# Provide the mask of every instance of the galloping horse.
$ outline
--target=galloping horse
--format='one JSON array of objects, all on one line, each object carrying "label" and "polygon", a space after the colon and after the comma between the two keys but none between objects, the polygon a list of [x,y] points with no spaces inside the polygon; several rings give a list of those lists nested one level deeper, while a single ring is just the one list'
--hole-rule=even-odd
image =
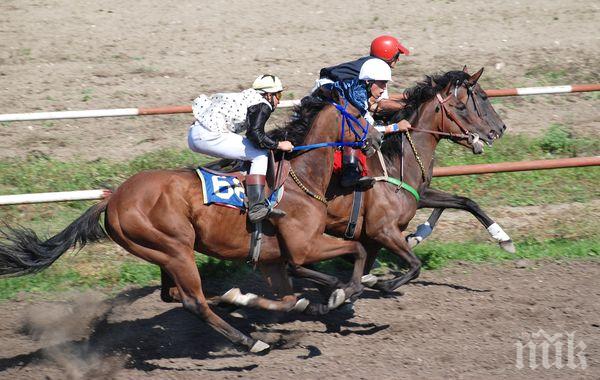
[{"label": "galloping horse", "polygon": [[[211,310],[202,291],[200,275],[194,260],[194,251],[227,260],[245,260],[250,248],[250,228],[245,215],[236,209],[205,205],[199,179],[194,170],[183,170],[155,170],[141,172],[129,178],[109,197],[93,206],[61,232],[45,241],[41,241],[32,230],[21,228],[8,228],[0,232],[8,241],[4,243],[0,242],[0,276],[21,275],[39,271],[49,266],[70,248],[99,240],[106,236],[98,222],[103,212],[105,230],[109,237],[132,254],[157,265],[174,280],[184,308],[198,316],[233,343],[244,347],[255,353],[266,352],[269,346],[238,331]],[[285,184],[286,191],[278,207],[286,212],[287,216],[264,223],[262,250],[259,265],[269,284],[280,290],[281,302],[244,298],[244,303],[259,303],[267,308],[288,310],[307,307],[306,300],[298,301],[289,283],[277,284],[278,273],[285,270],[288,259],[296,265],[307,264],[351,253],[356,259],[352,280],[340,291],[344,297],[356,297],[362,290],[361,279],[367,254],[359,242],[340,240],[323,234],[325,229],[326,207],[321,201],[309,196],[288,177]],[[330,102],[307,102],[298,117],[284,131],[293,134],[300,129],[305,145],[340,140],[357,140],[348,130],[339,134],[344,118]],[[324,195],[332,175],[333,165],[333,149],[315,149],[293,157],[290,161],[296,177],[307,190]],[[348,110],[356,116],[358,112],[349,105]]]},{"label": "galloping horse", "polygon": [[[516,249],[511,239],[497,223],[486,214],[476,202],[469,198],[452,194],[429,187],[422,193],[417,208],[435,208],[426,222],[418,226],[417,231],[407,236],[407,240],[412,248],[420,243],[430,235],[443,212],[446,208],[459,209],[467,211],[474,215],[499,244],[501,248],[509,252],[514,253]],[[469,85],[463,81],[464,85],[458,93],[461,100],[466,104],[468,108],[475,112],[494,129],[496,138],[501,137],[507,128],[491,104],[485,92],[477,82],[473,85]],[[482,69],[474,75],[480,76],[484,70]],[[466,66],[462,69],[466,73]]]},{"label": "galloping horse", "polygon": [[[414,131],[408,134],[406,139],[400,134],[390,135],[384,139],[382,150],[388,177],[401,178],[402,182],[417,193],[424,193],[431,179],[432,165],[434,151],[441,137],[446,137],[457,143],[471,148],[478,152],[482,151],[481,140],[490,143],[502,133],[503,127],[490,116],[486,123],[480,116],[492,115],[480,101],[469,107],[465,105],[468,100],[461,92],[474,88],[482,70],[471,77],[463,71],[453,71],[428,81],[408,90],[408,110],[412,113],[409,119]],[[400,180],[393,180],[377,182],[374,187],[364,193],[364,203],[359,214],[354,239],[363,243],[369,255],[365,273],[368,273],[380,248],[385,247],[409,263],[410,269],[405,275],[387,282],[379,281],[373,276],[364,276],[368,284],[382,290],[390,291],[418,276],[420,265],[419,259],[412,253],[402,233],[415,214],[417,207],[417,197],[408,191],[400,190]],[[326,232],[335,236],[344,237],[353,207],[353,191],[340,187],[338,179],[334,177],[326,194],[328,201],[327,210],[328,214]],[[310,279],[318,283],[334,288],[340,286],[337,278],[308,269],[291,261],[290,266],[294,275]],[[373,155],[366,162],[371,174],[382,171],[382,161]],[[234,300],[235,305],[248,306]],[[278,280],[283,283],[287,282],[287,277]],[[296,145],[302,141],[293,140]],[[168,287],[168,283],[164,281],[163,286]]]},{"label": "galloping horse", "polygon": [[[491,145],[495,139],[500,137],[506,128],[477,83],[484,69],[471,76],[464,71],[451,71],[443,75],[427,77],[424,81],[406,91],[408,119],[413,127],[412,133],[392,135],[384,139],[382,150],[388,176],[398,179],[416,189],[419,194],[426,194],[432,177],[434,150],[442,137],[473,149],[474,153],[482,153],[482,140]],[[369,255],[365,269],[368,273],[380,249],[386,248],[409,264],[409,269],[405,274],[387,281],[376,281],[373,277],[371,286],[384,291],[392,291],[418,276],[421,262],[414,254],[402,233],[415,214],[420,200],[409,191],[402,191],[397,185],[383,180],[364,194],[364,206],[359,216],[354,239],[363,243]],[[343,236],[349,219],[348,210],[352,209],[353,195],[336,186],[338,181],[332,180],[328,194],[332,198],[328,207],[327,233],[337,236]],[[483,119],[483,124],[469,125],[454,115],[466,114]],[[381,165],[375,156],[366,160],[371,173],[379,169]],[[449,101],[446,106],[440,98],[453,94],[459,102],[455,105]],[[335,278],[321,277],[321,283],[334,286]],[[466,131],[478,133],[472,142],[468,142]],[[441,206],[434,201],[430,201],[430,205]]]}]

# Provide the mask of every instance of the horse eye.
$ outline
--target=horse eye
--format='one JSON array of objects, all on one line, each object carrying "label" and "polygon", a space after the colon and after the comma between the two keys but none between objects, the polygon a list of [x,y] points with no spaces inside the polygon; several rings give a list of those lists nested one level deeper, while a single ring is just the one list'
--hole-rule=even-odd
[{"label": "horse eye", "polygon": [[458,103],[456,106],[457,109],[460,110],[465,110],[466,108],[466,106],[462,103]]}]

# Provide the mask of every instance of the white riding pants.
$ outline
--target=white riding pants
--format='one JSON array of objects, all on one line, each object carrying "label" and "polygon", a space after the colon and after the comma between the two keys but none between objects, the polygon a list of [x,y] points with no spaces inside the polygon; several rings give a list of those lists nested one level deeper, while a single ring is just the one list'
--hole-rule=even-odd
[{"label": "white riding pants", "polygon": [[266,175],[268,163],[268,150],[263,150],[255,147],[251,141],[240,135],[230,132],[214,132],[207,129],[197,122],[189,128],[188,137],[188,145],[192,151],[220,158],[237,159],[247,161],[251,161],[251,165],[249,174],[255,174]]}]

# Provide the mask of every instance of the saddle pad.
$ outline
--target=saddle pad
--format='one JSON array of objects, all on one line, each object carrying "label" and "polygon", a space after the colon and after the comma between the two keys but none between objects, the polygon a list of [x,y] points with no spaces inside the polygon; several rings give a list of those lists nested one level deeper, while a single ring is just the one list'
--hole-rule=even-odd
[{"label": "saddle pad", "polygon": [[[334,161],[333,172],[339,175],[342,171],[343,165],[343,152],[337,149],[334,153]],[[366,163],[366,155],[360,150],[356,153],[360,164],[360,168],[362,169],[361,174],[363,176],[368,176],[368,169]]]},{"label": "saddle pad", "polygon": [[[234,176],[218,175],[206,171],[199,167],[196,170],[202,184],[203,195],[204,199],[204,204],[213,204],[246,210],[246,206],[244,202],[246,198],[244,185]],[[270,208],[275,207],[280,200],[283,194],[283,186],[278,191],[272,194],[268,199]]]}]

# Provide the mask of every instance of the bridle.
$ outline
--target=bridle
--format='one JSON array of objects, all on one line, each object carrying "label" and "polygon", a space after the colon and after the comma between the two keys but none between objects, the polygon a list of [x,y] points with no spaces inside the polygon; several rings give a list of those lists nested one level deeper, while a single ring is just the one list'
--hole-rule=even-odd
[{"label": "bridle", "polygon": [[[452,139],[467,139],[471,143],[478,141],[479,137],[478,135],[469,131],[455,114],[448,108],[446,103],[453,97],[457,99],[458,89],[462,84],[457,83],[452,92],[444,98],[438,93],[436,95],[438,102],[438,106],[442,114],[440,130],[438,131],[425,130],[411,127],[410,130],[428,133],[430,134],[448,137]],[[444,132],[444,127],[446,118],[450,120],[456,124],[462,133]],[[473,100],[478,116],[480,116],[479,108],[477,106],[474,97]],[[470,91],[468,86],[467,89]]]},{"label": "bridle", "polygon": [[[413,131],[417,131],[436,135],[449,137],[451,139],[467,139],[470,145],[479,142],[479,136],[476,134],[469,131],[455,114],[448,108],[446,103],[453,97],[458,100],[458,88],[464,84],[467,88],[468,93],[471,94],[470,86],[464,82],[460,83],[457,81],[453,90],[444,99],[439,93],[435,94],[438,101],[438,106],[441,113],[441,122],[440,131],[433,131],[410,127],[409,129]],[[423,180],[426,180],[426,172],[415,145],[409,132],[407,130],[406,134],[408,141],[412,149],[418,164],[420,168]],[[459,134],[450,132],[444,132],[444,125],[445,119],[448,119],[455,123],[463,133]],[[473,96],[473,102],[478,116],[481,116],[475,100]],[[402,165],[402,172],[403,170],[403,163]]]}]

